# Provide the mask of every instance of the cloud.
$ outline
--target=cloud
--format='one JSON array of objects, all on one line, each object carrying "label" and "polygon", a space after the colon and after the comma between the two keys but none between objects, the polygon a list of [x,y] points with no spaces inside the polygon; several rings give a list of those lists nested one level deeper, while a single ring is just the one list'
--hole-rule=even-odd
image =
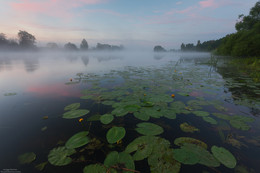
[{"label": "cloud", "polygon": [[182,1],[178,1],[177,3],[176,1],[176,5],[179,5],[183,3]]},{"label": "cloud", "polygon": [[97,4],[104,3],[108,0],[43,0],[39,1],[31,0],[16,0],[14,1],[9,3],[10,6],[12,10],[20,14],[26,14],[30,13],[37,14],[42,14],[50,16],[59,17],[70,17],[74,16],[70,12],[71,9],[87,5],[92,5]]},{"label": "cloud", "polygon": [[216,8],[219,6],[215,1],[216,0],[207,0],[203,1],[200,1],[199,4],[202,8],[207,8],[211,7]]}]

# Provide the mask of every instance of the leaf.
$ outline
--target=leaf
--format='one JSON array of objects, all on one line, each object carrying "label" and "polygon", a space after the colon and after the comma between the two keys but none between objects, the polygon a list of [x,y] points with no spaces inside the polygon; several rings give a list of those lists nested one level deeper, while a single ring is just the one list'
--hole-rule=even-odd
[{"label": "leaf", "polygon": [[118,166],[119,167],[123,164],[125,168],[131,169],[134,170],[135,168],[134,162],[130,154],[129,154],[125,152],[118,153],[117,151],[113,151],[109,153],[106,158],[104,162],[104,165],[108,167],[114,166]]},{"label": "leaf", "polygon": [[202,117],[204,121],[209,122],[211,124],[216,125],[217,123],[218,122],[214,119],[210,117]]},{"label": "leaf", "polygon": [[73,103],[69,105],[68,105],[63,109],[66,111],[71,110],[75,110],[79,108],[80,107],[80,103]]},{"label": "leaf", "polygon": [[237,162],[235,158],[232,153],[229,152],[229,151],[222,147],[212,146],[211,150],[215,158],[219,161],[224,165],[229,168],[235,168],[235,167],[237,163]]},{"label": "leaf", "polygon": [[12,96],[17,95],[17,93],[5,93],[4,96]]},{"label": "leaf", "polygon": [[197,155],[188,150],[182,149],[174,149],[173,151],[173,155],[174,159],[175,159],[180,162],[184,164],[194,165],[195,164],[199,162],[199,159]]},{"label": "leaf", "polygon": [[207,144],[197,139],[192,138],[188,137],[178,137],[180,138],[176,138],[174,141],[174,144],[178,146],[182,146],[186,144],[186,143],[190,144],[194,144],[204,148],[207,149]]},{"label": "leaf", "polygon": [[118,117],[124,116],[124,115],[128,114],[128,111],[126,110],[122,107],[117,107],[119,108],[116,108],[110,113]]},{"label": "leaf", "polygon": [[172,109],[163,109],[161,112],[162,116],[169,119],[176,119],[176,112]]},{"label": "leaf", "polygon": [[42,163],[41,163],[35,166],[36,169],[40,171],[42,171],[48,163],[47,161]]},{"label": "leaf", "polygon": [[83,170],[83,173],[106,173],[107,171],[105,167],[99,164],[90,164],[92,165],[85,166]]},{"label": "leaf", "polygon": [[199,131],[199,129],[193,126],[192,126],[185,122],[185,123],[180,124],[180,127],[182,131],[187,132],[194,133],[192,132]]},{"label": "leaf", "polygon": [[234,120],[230,120],[230,125],[235,128],[242,130],[246,130],[245,131],[250,129],[250,126],[243,122],[244,121]]},{"label": "leaf", "polygon": [[113,151],[109,153],[106,157],[104,161],[104,165],[108,167],[110,167],[116,165],[119,161],[119,155],[117,151]]},{"label": "leaf", "polygon": [[196,115],[196,116],[200,116],[205,117],[211,115],[207,112],[203,111],[193,111],[192,113]]},{"label": "leaf", "polygon": [[89,113],[89,110],[85,109],[79,109],[75,110],[72,110],[67,112],[63,114],[63,118],[67,119],[71,119],[80,117],[85,115]]},{"label": "leaf", "polygon": [[137,124],[137,127],[139,127],[135,129],[138,133],[149,136],[159,135],[159,134],[163,133],[164,129],[163,131],[163,128],[157,125],[152,123],[148,123],[144,122],[145,123],[141,123]]},{"label": "leaf", "polygon": [[142,113],[138,112],[134,112],[134,116],[138,119],[142,120],[143,121],[148,121],[150,118],[151,117],[147,114],[143,112]]},{"label": "leaf", "polygon": [[65,143],[66,148],[73,149],[81,147],[81,146],[85,145],[90,142],[90,139],[86,136],[90,133],[87,131],[84,131],[77,133],[70,138],[66,143],[66,145]]},{"label": "leaf", "polygon": [[87,121],[100,121],[100,119],[101,115],[97,114],[95,115],[93,115],[87,118]]},{"label": "leaf", "polygon": [[55,148],[50,151],[48,156],[48,160],[52,165],[57,166],[62,166],[70,164],[72,161],[73,160],[69,157],[67,157],[73,154],[77,152],[76,151],[75,149],[67,149],[67,148],[63,146],[64,147],[59,147]]},{"label": "leaf", "polygon": [[27,164],[33,162],[36,158],[36,157],[35,153],[31,152],[27,152],[29,153],[25,153],[23,154],[18,156],[19,163],[22,164]]},{"label": "leaf", "polygon": [[123,108],[127,111],[130,112],[134,112],[138,111],[141,107],[138,105],[127,105]]},{"label": "leaf", "polygon": [[100,119],[101,123],[106,124],[108,124],[112,122],[114,118],[114,116],[110,114],[105,114],[101,116]]},{"label": "leaf", "polygon": [[135,151],[136,151],[133,156],[133,159],[136,160],[142,160],[148,157],[152,152],[153,148],[153,143],[155,139],[156,141],[156,137],[152,136],[142,136],[135,139],[129,144],[128,145],[125,150],[126,153],[131,153]]},{"label": "leaf", "polygon": [[111,144],[115,143],[120,140],[124,138],[126,132],[124,128],[122,127],[113,127],[110,129],[109,130],[106,135],[107,141]]}]

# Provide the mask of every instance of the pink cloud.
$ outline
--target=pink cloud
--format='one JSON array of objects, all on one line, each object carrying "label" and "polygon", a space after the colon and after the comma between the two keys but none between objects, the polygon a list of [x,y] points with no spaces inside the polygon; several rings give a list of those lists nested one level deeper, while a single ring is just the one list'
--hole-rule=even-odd
[{"label": "pink cloud", "polygon": [[216,0],[206,0],[204,1],[200,1],[199,3],[202,8],[207,8],[211,7],[216,8],[218,7],[218,4],[214,1]]},{"label": "pink cloud", "polygon": [[74,8],[79,7],[85,5],[90,5],[102,3],[106,2],[108,0],[44,0],[40,1],[28,0],[20,0],[13,2],[9,3],[12,9],[16,12],[21,14],[28,13],[44,14],[46,15],[58,17],[72,17],[72,14],[68,11]]}]

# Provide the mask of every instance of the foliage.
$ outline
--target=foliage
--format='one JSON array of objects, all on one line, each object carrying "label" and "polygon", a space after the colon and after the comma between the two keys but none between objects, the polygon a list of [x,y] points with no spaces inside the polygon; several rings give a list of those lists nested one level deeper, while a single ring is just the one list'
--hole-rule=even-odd
[{"label": "foliage", "polygon": [[19,45],[23,48],[35,48],[35,43],[36,39],[35,36],[34,36],[26,31],[21,31],[21,29],[18,33]]},{"label": "foliage", "polygon": [[88,50],[88,46],[89,48],[87,41],[84,39],[83,39],[80,45],[80,49],[83,50]]},{"label": "foliage", "polygon": [[78,50],[77,46],[75,44],[68,42],[68,43],[64,45],[64,49],[70,51],[74,51]]},{"label": "foliage", "polygon": [[158,45],[156,46],[155,46],[153,50],[155,51],[153,52],[165,52],[166,51],[162,46]]},{"label": "foliage", "polygon": [[72,161],[72,160],[69,156],[75,153],[77,151],[74,149],[67,149],[67,148],[63,146],[64,147],[61,147],[55,148],[50,151],[48,156],[48,160],[52,165],[59,166],[63,166],[71,163]]},{"label": "foliage", "polygon": [[232,153],[229,152],[229,151],[222,147],[212,146],[211,150],[215,158],[218,160],[227,167],[230,168],[235,168],[237,162],[235,158]]},{"label": "foliage", "polygon": [[19,163],[21,164],[25,164],[30,163],[36,159],[36,157],[35,153],[31,152],[27,152],[29,153],[25,153],[23,154],[18,156]]}]

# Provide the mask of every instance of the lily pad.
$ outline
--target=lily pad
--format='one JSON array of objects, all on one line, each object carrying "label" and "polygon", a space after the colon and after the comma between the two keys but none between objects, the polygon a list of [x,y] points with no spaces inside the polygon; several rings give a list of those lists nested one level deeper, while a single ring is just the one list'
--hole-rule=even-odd
[{"label": "lily pad", "polygon": [[164,131],[163,128],[157,125],[152,123],[148,123],[144,122],[145,123],[141,123],[137,124],[137,127],[139,127],[135,129],[138,133],[149,136],[149,135],[152,136],[161,134]]},{"label": "lily pad", "polygon": [[63,118],[67,119],[71,119],[80,117],[85,115],[89,113],[89,110],[85,109],[79,109],[75,110],[72,110],[67,112],[63,114]]},{"label": "lily pad", "polygon": [[156,139],[156,137],[152,136],[142,136],[137,138],[129,144],[128,145],[125,150],[126,153],[131,153],[135,151],[136,151],[133,156],[133,159],[136,160],[142,160],[146,158],[152,153],[153,147],[153,143]]},{"label": "lily pad", "polygon": [[36,157],[35,153],[31,152],[27,152],[29,153],[25,153],[23,154],[18,156],[19,163],[22,164],[27,164],[33,162],[36,158]]},{"label": "lily pad", "polygon": [[138,111],[141,107],[138,105],[127,105],[123,108],[127,111],[130,112],[134,112]]},{"label": "lily pad", "polygon": [[122,164],[123,164],[125,168],[131,169],[134,170],[135,168],[134,162],[131,155],[125,152],[118,153],[117,151],[112,151],[114,152],[110,152],[107,156],[104,162],[104,165],[108,167],[115,166],[121,167],[119,166]]},{"label": "lily pad", "polygon": [[108,124],[112,122],[114,118],[114,116],[110,114],[105,114],[101,116],[100,119],[101,123],[106,124]]},{"label": "lily pad", "polygon": [[93,115],[87,118],[87,121],[100,121],[101,115],[97,114],[96,114],[94,115]]},{"label": "lily pad", "polygon": [[192,113],[196,115],[196,116],[200,116],[205,117],[211,115],[207,112],[203,111],[193,111]]},{"label": "lily pad", "polygon": [[209,122],[211,124],[216,125],[217,123],[218,122],[214,119],[210,117],[202,117],[204,121]]},{"label": "lily pad", "polygon": [[178,146],[182,146],[186,144],[186,143],[190,144],[194,144],[196,145],[204,148],[207,149],[207,144],[197,139],[196,139],[189,137],[178,137],[180,138],[176,138],[174,141],[174,144]]},{"label": "lily pad", "polygon": [[80,107],[80,103],[73,103],[69,105],[67,105],[64,109],[65,111],[74,110],[78,109]]},{"label": "lily pad", "polygon": [[235,168],[235,167],[237,163],[236,159],[235,158],[232,153],[227,150],[226,149],[222,147],[212,146],[211,150],[215,158],[219,161],[224,165],[229,168]]},{"label": "lily pad", "polygon": [[17,95],[17,93],[5,93],[4,96],[12,96]]},{"label": "lily pad", "polygon": [[138,112],[134,112],[134,116],[138,119],[142,120],[143,121],[148,121],[150,118],[151,117],[147,114],[143,112],[142,113]]},{"label": "lily pad", "polygon": [[77,133],[70,138],[66,143],[66,145],[65,143],[66,148],[73,149],[81,147],[81,146],[85,145],[90,142],[90,139],[86,136],[90,133],[87,131],[84,131]]},{"label": "lily pad", "polygon": [[124,128],[122,127],[113,127],[110,129],[109,130],[106,135],[107,141],[111,144],[115,143],[120,140],[124,138],[126,132]]},{"label": "lily pad", "polygon": [[99,164],[90,164],[92,165],[85,166],[83,170],[83,173],[106,173],[107,171],[107,169],[103,166]]},{"label": "lily pad", "polygon": [[245,122],[237,120],[230,120],[230,125],[235,128],[242,130],[246,130],[245,131],[250,129],[250,126],[245,123]]},{"label": "lily pad", "polygon": [[185,122],[185,123],[180,124],[180,127],[182,131],[187,132],[194,133],[192,132],[199,131],[199,129],[193,126],[192,126]]},{"label": "lily pad", "polygon": [[118,107],[116,108],[110,113],[118,117],[124,116],[124,115],[128,114],[128,111],[126,110],[122,107]]},{"label": "lily pad", "polygon": [[55,148],[50,151],[48,156],[48,160],[52,165],[57,166],[62,166],[70,164],[72,161],[73,160],[69,157],[67,157],[73,154],[77,152],[76,151],[75,149],[69,149],[63,146],[64,147],[59,147]]},{"label": "lily pad", "polygon": [[47,161],[42,163],[41,163],[35,166],[36,169],[40,171],[42,171],[48,163]]},{"label": "lily pad", "polygon": [[182,149],[174,149],[173,151],[173,155],[174,159],[175,159],[180,162],[184,164],[194,165],[195,164],[199,162],[199,159],[197,155],[188,150]]}]

